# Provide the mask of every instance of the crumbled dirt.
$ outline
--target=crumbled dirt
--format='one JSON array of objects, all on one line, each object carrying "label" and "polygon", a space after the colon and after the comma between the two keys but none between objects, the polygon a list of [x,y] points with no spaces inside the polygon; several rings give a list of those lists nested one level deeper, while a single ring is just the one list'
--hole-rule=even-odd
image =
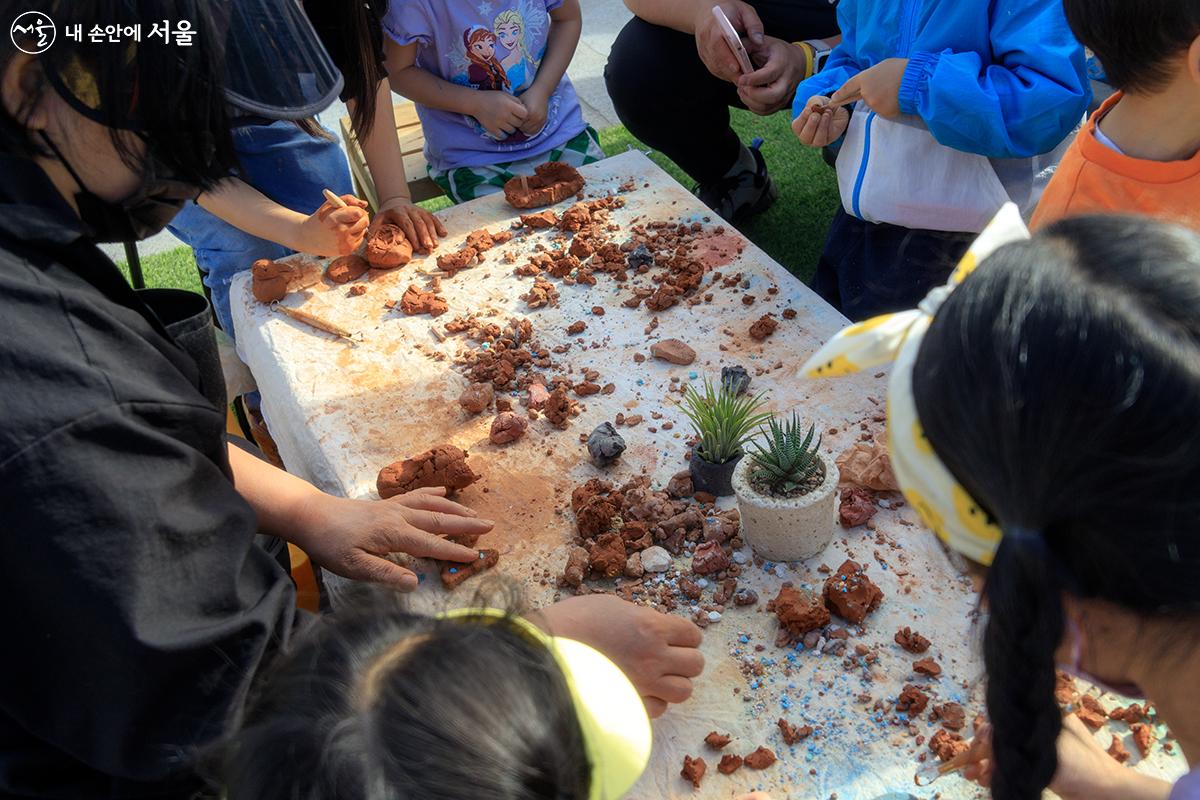
[{"label": "crumbled dirt", "polygon": [[580,320],[573,323],[567,328],[568,335],[577,335],[582,333],[586,330],[587,326],[584,321]]},{"label": "crumbled dirt", "polygon": [[707,767],[706,763],[703,758],[699,757],[694,758],[685,755],[681,772],[681,776],[686,780],[690,781],[694,789],[700,788],[701,782],[705,774]]},{"label": "crumbled dirt", "polygon": [[521,215],[520,220],[525,227],[536,230],[551,228],[557,225],[559,220],[557,214],[552,210],[548,209],[537,213]]},{"label": "crumbled dirt", "polygon": [[1077,717],[1086,725],[1093,730],[1097,730],[1102,727],[1108,719],[1107,712],[1095,697],[1085,694],[1080,696],[1079,705],[1075,712]]},{"label": "crumbled dirt", "polygon": [[351,287],[348,291],[348,296],[357,297],[366,294],[367,290],[366,286],[359,284]]},{"label": "crumbled dirt", "polygon": [[1119,736],[1113,735],[1111,743],[1106,752],[1115,760],[1119,763],[1124,764],[1130,759],[1131,755],[1124,745],[1122,740]]},{"label": "crumbled dirt", "polygon": [[705,744],[712,749],[716,750],[720,750],[727,746],[732,740],[731,736],[727,734],[722,734],[712,730],[705,738]]},{"label": "crumbled dirt", "polygon": [[480,254],[512,239],[513,235],[511,231],[501,231],[493,234],[483,229],[470,232],[465,238],[464,247],[473,249]]},{"label": "crumbled dirt", "polygon": [[1136,723],[1130,726],[1133,740],[1138,749],[1140,756],[1144,759],[1149,757],[1153,745],[1156,740],[1152,729],[1149,725],[1142,723]]},{"label": "crumbled dirt", "polygon": [[757,604],[759,598],[757,594],[754,590],[747,588],[736,590],[733,596],[733,601],[736,606],[748,606]]},{"label": "crumbled dirt", "polygon": [[868,614],[879,606],[883,598],[883,592],[870,580],[862,566],[851,560],[847,560],[838,568],[837,572],[825,581],[824,588],[825,603],[830,610],[852,623],[861,624]]},{"label": "crumbled dirt", "polygon": [[926,709],[929,701],[929,696],[919,688],[911,684],[906,684],[896,700],[895,708],[897,712],[907,714],[910,719],[914,718]]},{"label": "crumbled dirt", "polygon": [[913,663],[913,672],[931,677],[938,677],[942,672],[942,668],[938,662],[932,658],[924,658]]},{"label": "crumbled dirt", "polygon": [[761,746],[743,759],[746,767],[757,770],[765,769],[774,764],[777,759],[775,754],[772,750]]},{"label": "crumbled dirt", "polygon": [[672,476],[665,489],[668,495],[675,499],[681,499],[693,496],[694,490],[691,475],[689,470],[684,470]]},{"label": "crumbled dirt", "polygon": [[938,731],[929,739],[929,748],[941,762],[946,762],[967,751],[970,746],[968,742],[964,741],[961,735],[943,729]]},{"label": "crumbled dirt", "polygon": [[718,765],[718,771],[724,775],[730,775],[740,769],[745,760],[740,756],[732,754],[723,755]]},{"label": "crumbled dirt", "polygon": [[294,277],[296,270],[292,265],[273,261],[269,259],[259,259],[252,263],[252,291],[255,298],[261,303],[268,304],[282,300],[288,292],[290,280]]},{"label": "crumbled dirt", "polygon": [[589,566],[593,577],[601,579],[609,579],[620,577],[624,572],[626,561],[625,541],[620,533],[610,531],[599,536],[589,550]]},{"label": "crumbled dirt", "polygon": [[494,445],[505,445],[521,439],[527,432],[529,425],[528,417],[509,411],[498,414],[494,419],[490,428],[489,439]]},{"label": "crumbled dirt", "polygon": [[930,646],[930,641],[907,626],[897,631],[893,640],[907,651],[916,654],[920,654],[926,652]]},{"label": "crumbled dirt", "polygon": [[520,296],[531,310],[549,306],[557,306],[559,297],[558,290],[554,285],[539,276],[535,280],[534,284],[529,291]]},{"label": "crumbled dirt", "polygon": [[877,514],[878,508],[874,496],[867,490],[857,487],[846,487],[841,490],[839,500],[839,523],[844,528],[853,528],[864,524]]},{"label": "crumbled dirt", "polygon": [[696,351],[685,343],[677,339],[666,339],[652,344],[650,348],[652,356],[660,360],[679,365],[690,365],[696,360]]},{"label": "crumbled dirt", "polygon": [[811,726],[806,725],[798,727],[781,718],[777,722],[777,726],[785,743],[790,746],[794,745],[805,739],[812,734],[813,730]]},{"label": "crumbled dirt", "polygon": [[471,247],[464,247],[452,253],[447,253],[437,257],[436,262],[438,267],[452,276],[458,272],[473,266],[478,260],[478,251]]},{"label": "crumbled dirt", "polygon": [[886,447],[882,442],[858,442],[842,453],[836,460],[842,484],[855,486],[876,491],[899,491],[899,486],[891,467]]},{"label": "crumbled dirt", "polygon": [[774,319],[772,315],[768,314],[761,317],[750,326],[749,333],[750,337],[757,341],[762,341],[771,336],[776,330],[778,326],[778,321]]},{"label": "crumbled dirt", "polygon": [[782,629],[790,635],[792,642],[797,641],[810,632],[830,624],[831,616],[828,609],[813,595],[801,592],[791,586],[784,586],[780,590],[776,598],[768,603],[768,610],[774,612]]},{"label": "crumbled dirt", "polygon": [[579,237],[574,237],[568,252],[572,256],[581,260],[585,260],[593,255],[595,248],[590,239]]},{"label": "crumbled dirt", "polygon": [[371,267],[370,263],[360,255],[350,254],[332,260],[324,273],[327,279],[337,284],[344,284],[360,277],[368,272]]},{"label": "crumbled dirt", "polygon": [[475,561],[466,563],[452,562],[442,562],[441,579],[445,588],[453,589],[471,577],[493,568],[499,563],[499,553],[495,550],[480,550],[479,554],[480,558]]},{"label": "crumbled dirt", "polygon": [[1116,707],[1109,711],[1108,715],[1110,719],[1118,721],[1123,721],[1131,725],[1138,722],[1144,721],[1148,721],[1151,708],[1150,704],[1143,704],[1134,703],[1126,707]]},{"label": "crumbled dirt", "polygon": [[559,225],[560,229],[570,232],[577,232],[592,222],[592,214],[588,203],[578,202],[568,208],[563,214],[560,220]]},{"label": "crumbled dirt", "polygon": [[366,259],[372,268],[379,269],[393,269],[408,263],[412,259],[413,248],[400,227],[392,223],[385,223],[379,227],[366,243],[365,253]]},{"label": "crumbled dirt", "polygon": [[575,587],[581,586],[587,573],[589,561],[588,551],[584,547],[576,546],[571,548],[567,563],[562,574],[562,581],[564,585]]},{"label": "crumbled dirt", "polygon": [[491,382],[498,391],[513,388],[525,388],[535,383],[544,385],[543,380],[531,372],[535,367],[551,368],[550,352],[534,340],[534,330],[529,320],[513,318],[508,321],[503,329],[498,324],[484,322],[474,316],[460,316],[445,324],[447,334],[465,333],[469,339],[480,344],[478,349],[465,349],[456,356],[455,362],[472,382]]},{"label": "crumbled dirt", "polygon": [[535,167],[535,175],[530,177],[520,176],[511,179],[504,185],[504,193],[509,204],[520,209],[533,208],[555,204],[581,191],[585,184],[585,180],[574,167],[562,162],[549,162]]},{"label": "crumbled dirt", "polygon": [[460,394],[458,401],[461,407],[470,414],[479,414],[488,408],[492,403],[495,392],[492,383],[481,382],[471,384]]},{"label": "crumbled dirt", "polygon": [[444,299],[436,294],[424,291],[413,283],[407,289],[401,299],[400,304],[403,313],[410,316],[424,314],[436,317],[448,311],[448,305]]},{"label": "crumbled dirt", "polygon": [[444,487],[451,493],[464,488],[479,480],[481,476],[474,473],[467,463],[468,452],[451,445],[443,445],[431,449],[415,457],[396,462],[381,469],[377,478],[377,489],[381,498],[387,498],[425,487]]},{"label": "crumbled dirt", "polygon": [[931,719],[935,721],[940,721],[944,728],[955,731],[961,730],[966,726],[965,711],[962,705],[956,702],[948,702],[934,707]]},{"label": "crumbled dirt", "polygon": [[708,541],[698,546],[693,553],[692,570],[697,575],[707,575],[722,571],[728,568],[730,561],[720,544],[714,541]]},{"label": "crumbled dirt", "polygon": [[1073,676],[1060,670],[1056,670],[1055,698],[1060,706],[1068,706],[1076,704],[1079,700],[1080,694],[1076,686]]}]

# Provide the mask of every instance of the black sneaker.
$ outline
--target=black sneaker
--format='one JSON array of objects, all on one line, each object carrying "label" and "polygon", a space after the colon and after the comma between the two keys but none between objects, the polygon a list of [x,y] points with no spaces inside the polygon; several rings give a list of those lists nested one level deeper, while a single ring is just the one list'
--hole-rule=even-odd
[{"label": "black sneaker", "polygon": [[760,141],[756,139],[751,149],[756,165],[755,170],[747,170],[725,177],[714,183],[697,186],[694,191],[698,198],[728,222],[735,224],[749,219],[767,210],[778,199],[779,190],[768,174],[765,162],[759,148]]}]

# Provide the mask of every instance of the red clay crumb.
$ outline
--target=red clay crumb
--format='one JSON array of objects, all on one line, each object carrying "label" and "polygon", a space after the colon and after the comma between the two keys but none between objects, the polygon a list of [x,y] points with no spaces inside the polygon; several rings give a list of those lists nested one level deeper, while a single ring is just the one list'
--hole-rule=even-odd
[{"label": "red clay crumb", "polygon": [[1130,759],[1131,755],[1124,745],[1120,737],[1113,735],[1111,743],[1106,752],[1115,760],[1119,763],[1124,764]]},{"label": "red clay crumb", "polygon": [[598,578],[605,578],[610,579],[620,577],[624,572],[626,564],[625,542],[621,534],[613,530],[598,537],[595,544],[589,549],[589,565],[592,575]]},{"label": "red clay crumb", "polygon": [[1082,695],[1075,713],[1081,721],[1090,728],[1097,730],[1103,726],[1108,718],[1107,712],[1095,698],[1089,695]]},{"label": "red clay crumb", "polygon": [[392,269],[406,264],[411,260],[413,249],[399,226],[392,223],[386,223],[381,225],[367,242],[365,250],[366,259],[372,268],[381,269]]},{"label": "red clay crumb", "polygon": [[796,309],[789,308],[782,311],[782,317],[786,320],[792,320],[796,318],[797,314]]},{"label": "red clay crumb", "polygon": [[935,720],[940,720],[943,727],[956,731],[961,730],[966,726],[965,714],[965,710],[961,704],[954,702],[948,702],[934,707],[933,712],[933,716]]},{"label": "red clay crumb", "polygon": [[563,214],[558,225],[562,230],[570,232],[576,232],[593,221],[591,211],[587,203],[581,202],[577,202],[569,207]]},{"label": "red clay crumb", "polygon": [[692,571],[698,575],[706,575],[722,571],[729,567],[730,561],[719,543],[714,541],[708,541],[697,546],[694,552],[692,563]]},{"label": "red clay crumb", "polygon": [[606,312],[603,306],[594,306],[591,310],[591,314],[598,316],[604,316]]},{"label": "red clay crumb", "polygon": [[431,449],[413,458],[396,462],[382,468],[377,478],[377,489],[380,497],[384,499],[424,487],[446,487],[450,493],[465,488],[480,479],[480,475],[475,474],[466,462],[468,455],[466,451],[451,445],[443,445]]},{"label": "red clay crumb", "polygon": [[705,774],[707,767],[706,763],[703,758],[698,757],[694,758],[685,755],[681,772],[681,776],[692,783],[694,789],[698,789]]},{"label": "red clay crumb", "polygon": [[696,355],[695,350],[685,343],[677,339],[666,339],[652,344],[650,348],[652,355],[658,359],[679,365],[690,365],[695,361]]},{"label": "red clay crumb", "polygon": [[1150,754],[1155,738],[1151,727],[1142,723],[1136,723],[1130,726],[1134,742],[1137,747],[1140,754],[1143,759],[1147,758]]},{"label": "red clay crumb", "polygon": [[491,403],[495,394],[493,384],[484,382],[470,384],[460,395],[458,399],[459,404],[470,414],[478,414],[485,410]]},{"label": "red clay crumb", "polygon": [[893,640],[907,651],[916,654],[920,654],[926,652],[930,646],[930,641],[907,626],[897,631]]},{"label": "red clay crumb", "polygon": [[722,756],[721,760],[718,765],[718,771],[724,775],[729,775],[735,772],[742,766],[744,761],[742,757],[734,754],[727,754]]},{"label": "red clay crumb", "polygon": [[364,295],[367,291],[367,287],[360,284],[351,287],[348,291],[348,296],[356,297]]},{"label": "red clay crumb", "polygon": [[1148,719],[1150,710],[1150,704],[1141,705],[1137,703],[1133,703],[1127,707],[1116,707],[1110,711],[1108,715],[1110,719],[1114,720],[1123,721],[1131,725],[1137,722]]},{"label": "red clay crumb", "polygon": [[932,658],[924,658],[913,663],[913,671],[931,677],[936,677],[940,675],[942,671],[941,666]]},{"label": "red clay crumb", "polygon": [[448,311],[448,305],[443,298],[435,294],[423,291],[415,285],[410,285],[402,297],[400,303],[403,314],[410,315],[428,314],[434,318]]},{"label": "red clay crumb", "polygon": [[531,229],[544,229],[554,227],[558,222],[557,214],[552,210],[547,209],[543,211],[531,214],[521,215],[519,220],[527,227]]},{"label": "red clay crumb", "polygon": [[477,261],[478,253],[474,248],[464,247],[457,251],[441,255],[436,260],[438,267],[452,275],[473,265]]},{"label": "red clay crumb", "polygon": [[744,764],[749,768],[757,770],[761,770],[769,767],[776,762],[776,756],[773,751],[765,747],[760,747],[744,758]]},{"label": "red clay crumb", "polygon": [[1076,687],[1074,679],[1071,675],[1060,670],[1056,672],[1055,698],[1058,703],[1063,706],[1067,706],[1075,704],[1079,698],[1079,693]]},{"label": "red clay crumb", "polygon": [[576,335],[584,332],[587,326],[585,322],[581,321],[576,321],[567,328],[567,333],[570,335]]},{"label": "red clay crumb", "polygon": [[589,557],[586,549],[577,546],[572,548],[569,554],[567,563],[562,574],[562,581],[566,586],[578,587],[582,584],[588,570]]},{"label": "red clay crumb", "polygon": [[755,341],[763,341],[774,333],[778,326],[778,321],[768,314],[761,317],[750,326],[749,334]]},{"label": "red clay crumb", "polygon": [[842,527],[848,529],[862,525],[874,517],[878,510],[874,496],[867,490],[857,487],[846,487],[841,490],[839,501],[839,522]]},{"label": "red clay crumb", "polygon": [[716,731],[711,731],[705,738],[705,744],[709,747],[715,750],[720,750],[727,746],[731,741],[731,736],[725,734],[721,734]]},{"label": "red clay crumb", "polygon": [[964,741],[961,735],[943,729],[936,732],[929,741],[929,748],[938,758],[942,762],[946,762],[968,750],[970,746],[968,742]]},{"label": "red clay crumb", "polygon": [[811,726],[806,725],[799,727],[793,725],[781,718],[777,722],[777,726],[785,743],[790,746],[795,744],[805,739],[812,734],[813,730]]},{"label": "red clay crumb", "polygon": [[337,258],[330,262],[325,274],[328,279],[337,284],[343,284],[356,279],[367,273],[371,265],[365,258],[355,253]]},{"label": "red clay crumb", "polygon": [[490,429],[489,438],[492,443],[498,445],[508,444],[516,441],[524,436],[529,426],[528,418],[509,411],[498,414],[494,419]]},{"label": "red clay crumb", "polygon": [[802,637],[806,633],[828,625],[831,619],[829,611],[816,597],[803,593],[791,587],[786,586],[781,588],[776,598],[769,603],[768,609],[775,613],[781,626],[794,638]]},{"label": "red clay crumb", "polygon": [[837,572],[824,582],[824,597],[826,606],[832,611],[852,623],[861,624],[868,614],[879,606],[883,598],[883,593],[870,579],[863,568],[857,563],[848,559],[838,568]]},{"label": "red clay crumb", "polygon": [[452,589],[473,576],[495,567],[499,560],[499,553],[495,550],[481,550],[477,560],[465,563],[455,562],[442,562],[441,579],[445,588]]},{"label": "red clay crumb", "polygon": [[551,392],[545,404],[544,413],[548,421],[557,426],[561,427],[565,426],[570,416],[577,412],[576,407],[562,387]]},{"label": "red clay crumb", "polygon": [[929,698],[921,689],[911,684],[906,684],[897,698],[895,707],[897,712],[907,714],[911,720],[924,711],[928,704]]},{"label": "red clay crumb", "polygon": [[533,287],[526,293],[521,296],[531,310],[547,306],[556,306],[559,298],[558,292],[554,285],[539,276],[535,280]]}]

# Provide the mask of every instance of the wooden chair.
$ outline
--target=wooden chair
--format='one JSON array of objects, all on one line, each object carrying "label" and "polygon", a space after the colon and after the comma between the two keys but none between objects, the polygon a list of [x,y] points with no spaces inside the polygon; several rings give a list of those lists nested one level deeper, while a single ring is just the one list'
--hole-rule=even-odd
[{"label": "wooden chair", "polygon": [[[394,116],[409,188],[415,203],[440,196],[444,193],[427,174],[427,163],[423,153],[424,135],[414,104],[409,101],[403,101],[394,105]],[[372,213],[377,210],[380,199],[348,116],[339,120],[357,195],[368,202]]]}]

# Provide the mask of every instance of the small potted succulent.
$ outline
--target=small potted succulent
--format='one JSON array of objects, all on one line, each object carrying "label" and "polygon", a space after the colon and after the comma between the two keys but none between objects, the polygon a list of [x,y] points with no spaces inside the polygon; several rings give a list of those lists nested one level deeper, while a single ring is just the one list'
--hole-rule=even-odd
[{"label": "small potted succulent", "polygon": [[739,396],[724,382],[717,390],[706,377],[703,394],[688,386],[684,398],[684,412],[690,420],[699,440],[693,450],[689,466],[694,490],[708,493],[720,497],[734,494],[730,478],[744,453],[744,446],[755,429],[771,418],[771,414],[760,412],[764,402],[762,394],[753,397]]},{"label": "small potted succulent", "polygon": [[815,425],[804,432],[795,413],[790,420],[782,423],[771,417],[768,429],[749,442],[754,451],[739,464],[731,479],[738,503],[743,535],[757,554],[774,561],[797,561],[813,557],[825,549],[833,537],[836,523],[836,503],[839,475],[836,465],[821,456],[819,436],[814,445]]}]

